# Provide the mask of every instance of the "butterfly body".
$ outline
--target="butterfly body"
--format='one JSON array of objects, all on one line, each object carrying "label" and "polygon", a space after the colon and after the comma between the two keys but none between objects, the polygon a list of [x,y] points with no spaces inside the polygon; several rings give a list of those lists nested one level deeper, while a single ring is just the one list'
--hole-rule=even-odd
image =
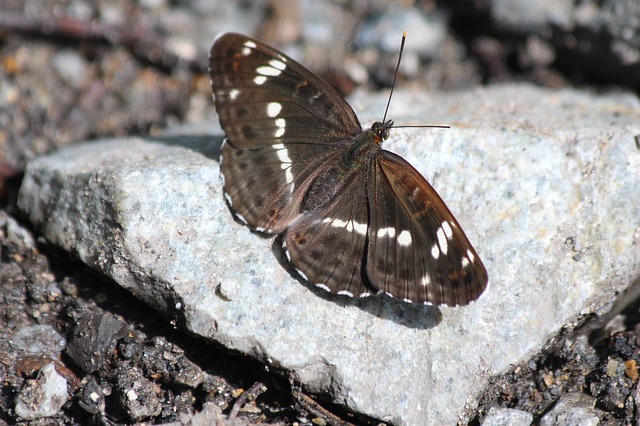
[{"label": "butterfly body", "polygon": [[269,234],[282,234],[283,248],[289,260],[304,279],[326,290],[356,298],[383,292],[406,301],[431,304],[464,305],[478,298],[487,286],[487,272],[455,219],[437,193],[413,167],[400,157],[380,148],[394,122],[374,123],[371,128],[363,130],[353,110],[339,94],[319,77],[282,53],[248,37],[237,34],[223,34],[216,39],[211,49],[210,68],[212,86],[220,123],[227,137],[222,147],[220,166],[226,200],[235,216],[252,229]]},{"label": "butterfly body", "polygon": [[[353,142],[346,152],[346,162],[354,167],[360,167],[371,163],[377,156],[381,148],[381,144],[383,140],[384,132],[389,132],[381,123],[377,122],[371,127],[373,128],[364,131],[354,138]],[[386,125],[391,126],[392,122],[391,121]]]}]

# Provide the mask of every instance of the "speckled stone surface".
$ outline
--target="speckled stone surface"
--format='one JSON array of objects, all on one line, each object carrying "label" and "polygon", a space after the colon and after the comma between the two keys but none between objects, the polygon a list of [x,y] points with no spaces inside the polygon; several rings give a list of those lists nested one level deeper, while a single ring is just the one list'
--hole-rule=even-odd
[{"label": "speckled stone surface", "polygon": [[[410,305],[384,297],[355,300],[327,295],[301,283],[287,271],[278,242],[254,234],[233,221],[222,198],[217,159],[221,136],[218,129],[210,139],[175,135],[166,139],[117,139],[77,145],[29,163],[19,198],[19,207],[50,241],[70,251],[170,317],[182,317],[189,330],[261,359],[269,365],[294,372],[308,390],[327,393],[336,403],[395,424],[450,424],[464,418],[487,379],[523,361],[542,347],[563,325],[606,304],[640,272],[640,198],[640,152],[633,137],[640,133],[640,101],[631,95],[596,96],[578,91],[549,91],[525,85],[509,85],[452,94],[395,93],[390,116],[399,124],[450,124],[452,129],[396,129],[384,147],[405,157],[433,184],[459,221],[487,267],[491,286],[479,301],[466,308],[440,308]],[[359,93],[351,99],[363,122],[380,118],[387,96]]]}]

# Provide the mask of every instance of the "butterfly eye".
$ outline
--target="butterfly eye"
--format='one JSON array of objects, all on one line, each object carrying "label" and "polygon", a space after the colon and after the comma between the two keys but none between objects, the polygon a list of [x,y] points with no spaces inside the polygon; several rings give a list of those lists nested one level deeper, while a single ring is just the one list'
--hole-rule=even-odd
[{"label": "butterfly eye", "polygon": [[371,126],[371,130],[375,136],[375,137],[379,139],[377,142],[379,143],[389,138],[389,129],[391,121],[388,121],[388,122],[384,124],[380,122],[376,122]]}]

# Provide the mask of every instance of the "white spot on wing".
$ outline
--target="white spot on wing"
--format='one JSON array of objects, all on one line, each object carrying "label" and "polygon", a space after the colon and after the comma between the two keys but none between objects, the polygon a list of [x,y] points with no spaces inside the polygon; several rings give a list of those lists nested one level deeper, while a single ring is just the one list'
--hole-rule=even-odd
[{"label": "white spot on wing", "polygon": [[467,257],[468,257],[470,262],[473,263],[475,259],[475,257],[471,251],[472,250],[467,249]]},{"label": "white spot on wing", "polygon": [[429,275],[426,275],[421,279],[420,284],[426,287],[427,286],[431,283],[431,279]]},{"label": "white spot on wing", "polygon": [[284,144],[280,143],[281,144],[274,144],[273,146],[274,150],[276,150],[277,155],[281,162],[287,163],[291,163],[291,159],[288,155],[288,151]]},{"label": "white spot on wing", "polygon": [[354,222],[352,221],[351,223],[354,231],[355,230],[358,233],[362,235],[366,235],[366,233],[368,226],[367,224],[360,223]]},{"label": "white spot on wing", "polygon": [[441,226],[448,240],[452,238],[452,229],[448,222],[444,221]]},{"label": "white spot on wing", "polygon": [[322,289],[328,292],[332,291],[325,285],[323,284],[315,284],[316,286],[317,287]]},{"label": "white spot on wing", "polygon": [[281,104],[277,102],[272,102],[267,105],[267,114],[268,116],[273,118],[277,116],[280,112],[282,108]]},{"label": "white spot on wing", "polygon": [[231,206],[234,204],[232,204],[232,200],[228,193],[224,192],[224,196],[227,201],[230,207]]},{"label": "white spot on wing", "polygon": [[255,48],[257,47],[255,43],[252,41],[249,40],[244,43],[244,46],[251,48]]},{"label": "white spot on wing", "polygon": [[438,259],[440,254],[440,250],[437,244],[432,245],[431,254],[434,259]]},{"label": "white spot on wing", "polygon": [[411,235],[409,231],[405,230],[403,230],[398,236],[397,240],[400,245],[405,247],[411,245],[412,241]]},{"label": "white spot on wing", "polygon": [[395,237],[395,228],[391,227],[386,227],[388,228],[380,228],[377,233],[377,237],[380,238],[387,236],[391,238]]},{"label": "white spot on wing", "polygon": [[241,52],[243,56],[247,56],[251,54],[251,48],[249,47],[243,47],[242,51]]},{"label": "white spot on wing", "polygon": [[255,80],[253,80],[256,85],[261,85],[265,83],[267,79],[267,77],[263,76],[258,76],[253,79]]},{"label": "white spot on wing", "polygon": [[470,264],[470,262],[469,260],[466,256],[462,258],[461,264],[462,268],[464,268]]},{"label": "white spot on wing", "polygon": [[316,92],[310,99],[310,103],[314,104],[316,100],[319,99],[322,95],[322,93],[320,92]]},{"label": "white spot on wing", "polygon": [[329,223],[333,227],[340,228],[344,228],[352,233],[354,231],[362,235],[366,235],[366,233],[368,226],[367,224],[355,222],[351,220],[347,221],[341,219],[325,218],[322,223]]},{"label": "white spot on wing", "polygon": [[438,243],[440,247],[440,251],[441,251],[445,256],[448,250],[448,246],[447,239],[445,235],[445,232],[441,226],[437,231],[436,236],[437,234]]},{"label": "white spot on wing", "polygon": [[287,261],[291,262],[291,257],[289,252],[286,247],[286,240],[283,239],[282,245],[282,249],[284,250]]},{"label": "white spot on wing", "polygon": [[302,271],[297,268],[295,268],[296,272],[306,281],[308,281],[307,275],[302,272]]},{"label": "white spot on wing", "polygon": [[232,100],[236,100],[240,93],[241,92],[237,89],[232,89],[229,93],[229,98]]},{"label": "white spot on wing", "polygon": [[268,76],[273,77],[278,76],[283,72],[279,69],[275,68],[271,66],[261,66],[256,69],[257,73],[264,76]]},{"label": "white spot on wing", "polygon": [[285,180],[287,184],[291,184],[293,181],[293,175],[291,169],[291,164],[292,162],[288,154],[288,151],[284,144],[274,144],[273,147],[281,163],[281,169],[285,171]]},{"label": "white spot on wing", "polygon": [[247,220],[241,215],[236,213],[235,216],[242,222],[246,225],[248,224]]},{"label": "white spot on wing", "polygon": [[278,128],[275,132],[274,135],[277,139],[278,138],[284,135],[286,126],[286,120],[283,118],[279,118],[275,120],[275,123]]},{"label": "white spot on wing", "polygon": [[353,294],[351,292],[343,290],[344,291],[340,291],[336,293],[339,295],[342,295],[346,296],[351,297],[353,298]]},{"label": "white spot on wing", "polygon": [[282,71],[286,69],[286,67],[285,63],[281,61],[276,59],[272,59],[269,63],[270,66],[278,70]]}]

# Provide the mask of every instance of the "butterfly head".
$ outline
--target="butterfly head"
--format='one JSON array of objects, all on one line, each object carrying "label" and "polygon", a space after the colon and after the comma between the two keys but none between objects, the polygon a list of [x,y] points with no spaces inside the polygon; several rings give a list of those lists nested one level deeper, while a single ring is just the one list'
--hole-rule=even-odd
[{"label": "butterfly head", "polygon": [[376,122],[372,124],[371,131],[373,132],[375,140],[379,144],[388,139],[389,135],[389,130],[393,125],[394,123],[391,119],[383,123],[381,122]]}]

